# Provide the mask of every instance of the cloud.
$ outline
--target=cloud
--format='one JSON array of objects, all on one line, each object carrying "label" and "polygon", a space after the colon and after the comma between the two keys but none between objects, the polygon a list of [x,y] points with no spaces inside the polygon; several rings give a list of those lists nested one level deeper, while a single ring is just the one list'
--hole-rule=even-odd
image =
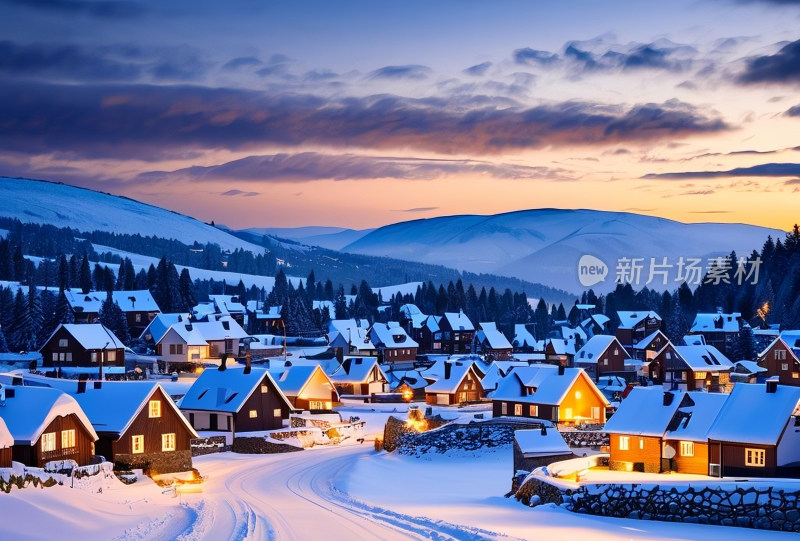
[{"label": "cloud", "polygon": [[234,71],[240,69],[238,68],[246,67],[262,65],[264,63],[259,59],[252,56],[246,57],[238,57],[231,60],[225,63],[222,67],[223,70],[228,71]]},{"label": "cloud", "polygon": [[18,76],[44,76],[62,80],[81,81],[134,81],[142,75],[142,66],[127,59],[115,58],[106,51],[90,50],[74,45],[55,45],[33,44],[25,45],[10,41],[0,41],[0,73]]},{"label": "cloud", "polygon": [[436,210],[437,210],[441,207],[415,207],[417,208],[413,208],[396,210],[396,212],[413,213],[417,213],[428,212]]},{"label": "cloud", "polygon": [[[625,46],[602,43],[572,42],[567,43],[564,50],[564,56],[571,64],[573,68],[578,68],[582,71],[631,71],[645,69],[655,69],[673,72],[683,72],[692,68],[697,51],[693,47],[679,44],[666,40],[660,40],[652,43],[640,44],[630,44]],[[592,46],[595,50],[588,50],[586,46]]]},{"label": "cloud", "polygon": [[373,79],[406,79],[419,80],[427,78],[432,72],[431,68],[421,65],[393,65],[380,68],[371,72],[368,76]]},{"label": "cloud", "polygon": [[232,189],[221,193],[220,195],[225,196],[236,196],[251,197],[260,195],[260,192],[246,191],[236,189]]},{"label": "cloud", "polygon": [[744,167],[723,171],[705,171],[683,172],[676,172],[653,174],[648,174],[642,177],[645,179],[665,179],[669,180],[695,178],[716,178],[739,177],[782,177],[800,175],[800,164],[796,163],[768,163],[749,167]]},{"label": "cloud", "polygon": [[464,74],[475,76],[481,76],[485,75],[488,70],[494,63],[487,61],[470,67],[463,70]]},{"label": "cloud", "polygon": [[514,60],[517,64],[530,66],[533,65],[551,65],[557,63],[559,59],[558,55],[547,51],[537,50],[527,47],[523,48],[517,49],[512,54]]},{"label": "cloud", "polygon": [[800,104],[794,106],[789,109],[784,113],[786,116],[795,117],[800,117]]},{"label": "cloud", "polygon": [[325,179],[341,181],[386,178],[414,180],[431,180],[447,176],[461,174],[485,175],[493,178],[522,179],[574,180],[569,171],[559,168],[538,167],[470,160],[457,160],[367,156],[351,154],[330,155],[313,152],[305,152],[296,154],[283,154],[252,156],[213,166],[194,166],[170,172],[156,171],[139,174],[136,178],[136,182],[159,182],[172,180],[211,181],[229,180],[263,182],[306,182]]},{"label": "cloud", "polygon": [[746,60],[746,66],[743,72],[736,79],[742,84],[766,83],[787,84],[795,84],[800,83],[800,39],[785,45],[776,54],[752,57]]},{"label": "cloud", "polygon": [[3,3],[22,5],[38,10],[49,10],[66,14],[85,14],[99,18],[116,19],[127,19],[139,17],[147,12],[148,8],[141,2],[122,0],[3,0]]},{"label": "cloud", "polygon": [[279,95],[254,90],[215,88],[185,85],[56,85],[33,82],[4,82],[0,88],[0,149],[35,154],[57,151],[87,157],[143,158],[154,160],[164,153],[205,149],[249,149],[271,144],[293,147],[309,143],[339,148],[411,149],[448,154],[491,154],[552,146],[608,145],[623,142],[640,142],[727,131],[729,127],[723,120],[691,105],[676,100],[636,105],[632,107],[577,101],[544,104],[529,108],[517,107],[500,108],[481,99],[407,98],[385,95],[331,99],[308,95]]}]

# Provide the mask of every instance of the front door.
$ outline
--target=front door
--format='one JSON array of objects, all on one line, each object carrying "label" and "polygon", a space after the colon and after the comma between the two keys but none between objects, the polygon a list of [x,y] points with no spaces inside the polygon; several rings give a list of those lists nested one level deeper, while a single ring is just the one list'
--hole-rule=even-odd
[{"label": "front door", "polygon": [[213,413],[211,414],[210,415],[210,431],[214,431],[218,430],[218,415],[214,413]]}]

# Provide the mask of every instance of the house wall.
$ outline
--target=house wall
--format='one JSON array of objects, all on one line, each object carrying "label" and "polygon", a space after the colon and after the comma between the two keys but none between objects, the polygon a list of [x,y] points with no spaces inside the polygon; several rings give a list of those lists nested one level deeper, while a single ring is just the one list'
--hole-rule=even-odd
[{"label": "house wall", "polygon": [[680,455],[680,441],[674,439],[668,443],[677,451],[672,461],[672,465],[675,471],[687,474],[708,475],[709,451],[708,444],[696,442],[694,444],[694,455],[690,457]]},{"label": "house wall", "polygon": [[[754,444],[724,443],[709,441],[709,463],[719,463],[721,450],[721,476],[773,477],[777,474],[776,447]],[[765,466],[759,467],[746,465],[746,452],[748,448],[765,450]]]},{"label": "house wall", "polygon": [[[31,446],[15,445],[12,449],[12,459],[31,467],[43,467],[48,461],[69,460],[75,460],[79,466],[88,465],[94,452],[94,442],[86,428],[77,416],[72,413],[65,417],[60,416],[53,420],[42,433],[56,432],[56,450],[43,453],[41,449],[41,437]],[[61,431],[75,429],[75,447],[69,448],[62,448]]]},{"label": "house wall", "polygon": [[[171,328],[158,344],[158,354],[161,359],[169,363],[176,363],[199,362],[209,357],[209,346],[187,345],[185,341]],[[182,354],[170,354],[170,345],[178,346],[182,346]]]},{"label": "house wall", "polygon": [[[544,419],[557,422],[556,416],[558,412],[558,407],[547,405],[538,405],[525,402],[502,400],[493,400],[493,417],[519,417]],[[522,408],[522,415],[515,415],[515,406],[519,404]],[[532,416],[530,406],[538,406],[538,414]],[[506,403],[506,413],[503,413],[503,404]]]},{"label": "house wall", "polygon": [[653,473],[661,473],[661,438],[629,435],[629,441],[628,450],[620,450],[620,438],[627,436],[618,434],[610,434],[610,448],[609,469],[624,471],[637,469],[637,464],[644,472]]},{"label": "house wall", "polygon": [[7,447],[9,448],[4,448],[0,449],[0,468],[6,468],[11,467],[12,459],[12,447]]},{"label": "house wall", "polygon": [[620,372],[625,370],[624,361],[629,357],[624,349],[620,344],[613,342],[601,355],[597,357],[597,369],[600,374],[611,372]]},{"label": "house wall", "polygon": [[[236,433],[245,432],[271,430],[282,428],[284,419],[288,419],[290,412],[289,408],[280,396],[280,392],[265,376],[262,382],[248,398],[234,417]],[[251,409],[257,412],[255,419],[250,417]],[[262,385],[266,389],[266,393],[262,391]],[[276,410],[280,410],[280,414],[276,415]]]},{"label": "house wall", "polygon": [[416,359],[417,351],[417,347],[405,347],[401,348],[384,348],[381,352],[383,362],[393,363],[395,362],[412,361]]},{"label": "house wall", "polygon": [[231,413],[223,412],[214,412],[194,410],[181,410],[196,431],[223,431],[221,432],[231,431],[232,427],[233,417]]},{"label": "house wall", "polygon": [[[778,340],[759,360],[759,365],[767,369],[766,377],[773,377],[778,376],[780,384],[785,385],[800,386],[800,365],[793,353],[782,340]],[[779,359],[779,352],[783,351],[784,359]],[[783,369],[783,365],[786,365],[786,370]]]},{"label": "house wall", "polygon": [[[313,372],[312,376],[304,387],[297,396],[289,397],[294,406],[300,409],[331,409],[334,403],[339,400],[335,389],[320,368]],[[323,402],[323,408],[315,407],[312,408],[312,402]]]},{"label": "house wall", "polygon": [[[559,406],[559,422],[574,422],[575,417],[589,418],[594,422],[605,422],[605,404],[598,395],[596,390],[587,382],[585,378],[579,377],[571,387]],[[592,414],[592,407],[599,408],[599,417]],[[570,417],[568,410],[573,410]],[[579,398],[577,393],[581,394]]]},{"label": "house wall", "polygon": [[[158,313],[159,312],[135,311],[131,311],[125,313],[128,326],[131,336],[140,336],[141,334]],[[138,321],[136,320],[138,315]]]}]

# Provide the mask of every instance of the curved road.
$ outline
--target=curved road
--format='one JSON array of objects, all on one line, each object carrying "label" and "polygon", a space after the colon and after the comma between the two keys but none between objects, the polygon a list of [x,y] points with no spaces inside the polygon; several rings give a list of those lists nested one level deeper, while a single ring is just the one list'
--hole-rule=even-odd
[{"label": "curved road", "polygon": [[371,450],[372,446],[364,444],[359,446],[345,446],[278,455],[255,456],[226,454],[224,458],[217,455],[196,459],[196,466],[207,480],[201,495],[185,494],[182,500],[196,517],[177,539],[184,541],[207,540],[212,541],[229,540],[236,541],[269,539],[298,541],[316,539],[345,540],[396,540],[419,539],[480,541],[505,537],[494,533],[454,525],[422,517],[411,517],[351,500],[332,487],[333,480]]}]

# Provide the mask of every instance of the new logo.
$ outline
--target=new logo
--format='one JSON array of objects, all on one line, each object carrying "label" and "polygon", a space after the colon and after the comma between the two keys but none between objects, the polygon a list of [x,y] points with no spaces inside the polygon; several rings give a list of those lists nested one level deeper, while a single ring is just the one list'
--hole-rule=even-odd
[{"label": "new logo", "polygon": [[594,256],[586,254],[581,257],[578,264],[578,270],[579,280],[582,286],[586,287],[590,287],[605,280],[608,274],[608,266],[601,260]]}]

